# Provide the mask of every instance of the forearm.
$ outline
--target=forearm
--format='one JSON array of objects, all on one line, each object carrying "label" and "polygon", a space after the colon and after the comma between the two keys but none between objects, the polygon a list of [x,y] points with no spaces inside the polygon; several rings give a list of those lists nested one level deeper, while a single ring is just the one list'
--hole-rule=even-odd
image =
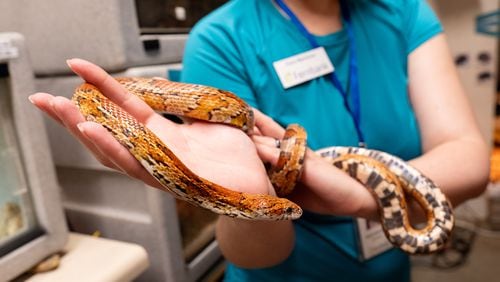
[{"label": "forearm", "polygon": [[489,151],[480,133],[454,65],[451,53],[446,43],[444,35],[438,35],[425,43],[410,54],[408,70],[409,82],[409,94],[419,124],[424,155],[411,161],[411,163],[434,181],[450,199],[455,206],[469,198],[477,196],[483,191],[488,178],[489,170]]},{"label": "forearm", "polygon": [[216,236],[221,250],[225,258],[229,261],[241,267],[248,268],[259,268],[273,266],[285,260],[290,254],[294,246],[295,237],[292,222],[290,221],[253,221],[241,219],[236,219],[224,216],[220,216],[217,223],[216,232]]},{"label": "forearm", "polygon": [[[483,192],[488,179],[489,167],[488,148],[477,131],[470,134],[444,141],[440,144],[435,144],[423,155],[411,161],[409,163],[435,182],[449,198],[454,207],[466,200],[477,196]],[[372,194],[366,188],[343,172],[334,167],[309,151],[304,164],[304,173],[301,181],[307,184],[307,188],[302,187],[292,196],[292,200],[301,201],[301,206],[316,212],[361,217],[372,219],[379,219],[376,204]],[[426,218],[417,210],[422,210],[415,201],[410,200],[412,220],[419,221]]]},{"label": "forearm", "polygon": [[479,135],[467,136],[436,146],[418,158],[414,159],[410,163],[422,172],[436,183],[448,197],[454,206],[456,206],[468,199],[479,196],[484,190],[488,181],[489,169],[489,153],[488,148]]}]

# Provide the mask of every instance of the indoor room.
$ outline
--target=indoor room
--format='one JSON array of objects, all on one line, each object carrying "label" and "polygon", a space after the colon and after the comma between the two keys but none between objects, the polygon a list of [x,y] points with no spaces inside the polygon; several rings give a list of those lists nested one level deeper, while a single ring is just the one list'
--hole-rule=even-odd
[{"label": "indoor room", "polygon": [[500,281],[500,86],[499,75],[500,1],[494,0],[120,0],[0,0],[0,281],[58,282],[63,281],[213,282],[254,281],[466,282]]}]

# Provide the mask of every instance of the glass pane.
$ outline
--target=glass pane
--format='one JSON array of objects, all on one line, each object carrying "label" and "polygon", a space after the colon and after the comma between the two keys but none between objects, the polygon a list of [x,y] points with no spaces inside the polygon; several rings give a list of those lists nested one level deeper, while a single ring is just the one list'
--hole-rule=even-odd
[{"label": "glass pane", "polygon": [[203,1],[183,0],[135,0],[139,24],[141,31],[141,33],[146,34],[150,33],[154,34],[165,33],[187,33],[196,22],[213,10],[227,2],[227,0],[207,0]]},{"label": "glass pane", "polygon": [[14,246],[6,247],[15,243],[16,239],[23,237],[28,233],[36,229],[37,225],[30,193],[22,164],[21,155],[17,142],[16,134],[12,118],[12,114],[9,90],[6,78],[0,78],[0,250],[10,249]]}]

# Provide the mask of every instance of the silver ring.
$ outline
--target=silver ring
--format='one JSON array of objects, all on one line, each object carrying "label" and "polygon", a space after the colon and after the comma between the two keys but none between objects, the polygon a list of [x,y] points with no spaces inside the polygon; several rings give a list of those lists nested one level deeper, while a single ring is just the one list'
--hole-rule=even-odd
[{"label": "silver ring", "polygon": [[280,148],[281,146],[281,140],[277,139],[275,139],[275,144],[276,148]]}]

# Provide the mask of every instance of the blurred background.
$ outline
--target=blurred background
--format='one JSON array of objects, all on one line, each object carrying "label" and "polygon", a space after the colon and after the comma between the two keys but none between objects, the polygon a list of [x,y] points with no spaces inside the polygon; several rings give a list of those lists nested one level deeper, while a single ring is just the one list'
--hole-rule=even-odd
[{"label": "blurred background", "polygon": [[[0,281],[72,281],[64,278],[79,276],[82,281],[220,281],[224,271],[224,261],[214,239],[215,214],[191,206],[155,189],[145,189],[143,184],[103,167],[83,147],[58,125],[42,116],[28,101],[27,96],[38,91],[70,97],[80,79],[70,72],[65,63],[65,59],[77,57],[93,61],[115,76],[159,76],[178,81],[182,66],[183,48],[191,27],[202,17],[226,2],[222,0],[199,1],[189,0],[47,0],[39,1],[17,0],[1,0],[0,5]],[[435,0],[430,2],[443,23],[458,69],[485,138],[491,141],[491,182],[485,194],[457,208],[457,226],[448,248],[438,254],[413,258],[412,281],[500,281],[498,262],[500,258],[500,102],[498,78],[498,46],[500,13],[498,0]],[[45,272],[58,266],[55,273]]]}]

